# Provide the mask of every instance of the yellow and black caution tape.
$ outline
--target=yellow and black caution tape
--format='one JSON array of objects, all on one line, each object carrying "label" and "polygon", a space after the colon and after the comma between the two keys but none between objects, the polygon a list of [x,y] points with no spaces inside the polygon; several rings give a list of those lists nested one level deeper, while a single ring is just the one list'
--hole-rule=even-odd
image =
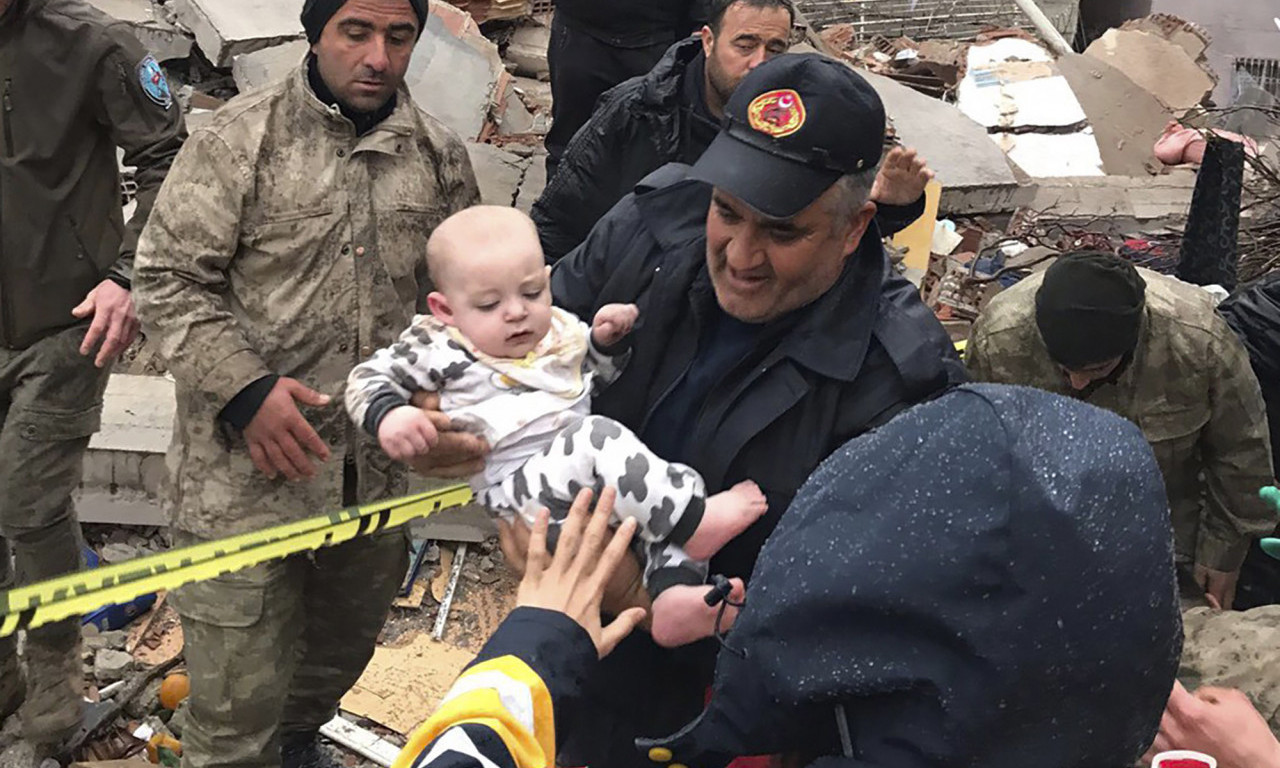
[{"label": "yellow and black caution tape", "polygon": [[455,485],[444,489],[358,507],[353,507],[289,524],[175,550],[122,563],[68,575],[0,593],[0,637],[83,614],[111,604],[125,602],[161,589],[171,590],[192,582],[206,580],[276,559],[337,544],[404,524],[412,520],[429,516],[441,510],[465,505],[473,499],[468,485]]}]

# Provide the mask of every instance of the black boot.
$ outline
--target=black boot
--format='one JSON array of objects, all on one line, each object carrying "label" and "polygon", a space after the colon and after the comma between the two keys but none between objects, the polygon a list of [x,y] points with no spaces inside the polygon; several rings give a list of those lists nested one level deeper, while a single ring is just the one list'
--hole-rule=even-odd
[{"label": "black boot", "polygon": [[333,759],[328,752],[320,747],[318,731],[302,731],[281,735],[281,768],[343,768],[340,764]]}]

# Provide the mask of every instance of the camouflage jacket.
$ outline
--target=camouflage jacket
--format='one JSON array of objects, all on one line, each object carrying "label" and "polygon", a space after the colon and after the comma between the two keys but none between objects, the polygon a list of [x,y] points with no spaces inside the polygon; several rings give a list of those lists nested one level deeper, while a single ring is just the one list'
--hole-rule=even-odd
[{"label": "camouflage jacket", "polygon": [[[1115,383],[1102,386],[1088,400],[1139,425],[1151,445],[1166,482],[1178,560],[1229,572],[1240,567],[1251,539],[1272,533],[1277,519],[1258,498],[1258,489],[1272,482],[1271,451],[1264,402],[1246,352],[1227,324],[1216,314],[1211,297],[1201,289],[1143,269],[1148,304],[1133,361]],[[1034,321],[1034,299],[1044,277],[1040,272],[997,296],[974,325],[967,352],[968,367],[975,380],[1031,386],[1066,396],[1074,394],[1058,367],[1050,358]]]},{"label": "camouflage jacket", "polygon": [[[174,164],[140,242],[135,271],[135,291],[145,332],[158,346],[178,384],[176,426],[169,457],[176,526],[202,537],[225,536],[321,513],[341,505],[344,456],[356,464],[359,502],[403,492],[406,477],[347,417],[342,401],[348,372],[377,349],[394,342],[430,289],[425,264],[426,243],[435,226],[451,213],[479,202],[478,188],[464,145],[443,125],[416,108],[403,88],[394,113],[362,138],[348,120],[313,96],[303,67],[279,84],[238,97],[219,111],[208,126],[195,131]],[[311,481],[269,480],[253,467],[243,436],[219,421],[218,414],[242,388],[268,374],[289,376],[333,398],[329,406],[301,410],[334,454]]]}]

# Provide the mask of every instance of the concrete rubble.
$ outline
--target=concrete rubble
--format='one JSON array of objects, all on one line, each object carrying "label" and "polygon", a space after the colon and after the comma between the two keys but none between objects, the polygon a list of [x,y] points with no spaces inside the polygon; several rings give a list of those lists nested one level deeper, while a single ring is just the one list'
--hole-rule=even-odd
[{"label": "concrete rubble", "polygon": [[1204,55],[1209,43],[1188,24],[1168,23],[1169,17],[1164,17],[1164,25],[1149,22],[1133,23],[1108,31],[1085,51],[1086,55],[1096,58],[1122,71],[1135,83],[1155,96],[1165,106],[1179,115],[1201,104],[1213,91],[1217,83]]},{"label": "concrete rubble", "polygon": [[193,32],[201,51],[215,67],[229,67],[234,56],[271,47],[304,35],[299,16],[304,0],[171,0],[178,20]]}]

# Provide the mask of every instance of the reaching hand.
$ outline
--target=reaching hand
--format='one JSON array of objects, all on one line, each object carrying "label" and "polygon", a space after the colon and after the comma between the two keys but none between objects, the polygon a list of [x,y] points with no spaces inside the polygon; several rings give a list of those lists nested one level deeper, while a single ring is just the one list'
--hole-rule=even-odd
[{"label": "reaching hand", "polygon": [[439,442],[438,432],[424,411],[412,405],[405,405],[393,409],[385,414],[378,428],[378,437],[380,445],[390,458],[399,461],[406,461],[415,457],[424,455]]},{"label": "reaching hand", "polygon": [[299,411],[295,401],[315,407],[327,405],[331,397],[314,391],[293,378],[280,377],[244,431],[251,458],[258,469],[270,479],[275,479],[279,473],[292,481],[314,477],[316,468],[307,454],[311,454],[326,462],[330,455],[329,448]]},{"label": "reaching hand", "polygon": [[1197,564],[1194,569],[1195,580],[1215,602],[1221,610],[1230,610],[1232,606],[1240,573],[1239,570],[1227,572],[1210,569]]},{"label": "reaching hand", "polygon": [[103,368],[127,349],[137,336],[140,325],[136,315],[130,291],[110,280],[104,280],[87,294],[84,300],[72,310],[72,316],[81,319],[92,316],[92,321],[80,348],[81,355],[88,355],[98,348],[95,364],[97,368]]},{"label": "reaching hand", "polygon": [[1179,683],[1175,682],[1174,690],[1167,704],[1156,740],[1142,761],[1148,765],[1157,753],[1174,750],[1192,750],[1215,757],[1220,768],[1270,768],[1280,765],[1280,746],[1265,720],[1241,691],[1216,688],[1200,688],[1192,695]]},{"label": "reaching hand", "polygon": [[602,626],[601,605],[607,584],[628,550],[629,543],[636,530],[636,520],[628,518],[615,532],[610,532],[609,523],[616,493],[610,488],[603,492],[593,514],[587,515],[593,493],[585,488],[577,496],[561,529],[554,557],[547,552],[548,511],[542,510],[531,535],[525,574],[517,593],[517,605],[541,608],[565,613],[587,631],[602,658],[610,653],[646,616],[642,608],[632,608],[623,612],[610,624]]},{"label": "reaching hand", "polygon": [[888,205],[908,205],[916,202],[924,194],[926,186],[935,176],[925,160],[917,155],[916,150],[896,146],[885,159],[875,180],[871,194],[872,202]]},{"label": "reaching hand", "polygon": [[597,312],[593,321],[592,332],[596,346],[606,348],[615,345],[629,334],[633,329],[638,316],[638,307],[633,304],[609,304],[604,306]]}]

